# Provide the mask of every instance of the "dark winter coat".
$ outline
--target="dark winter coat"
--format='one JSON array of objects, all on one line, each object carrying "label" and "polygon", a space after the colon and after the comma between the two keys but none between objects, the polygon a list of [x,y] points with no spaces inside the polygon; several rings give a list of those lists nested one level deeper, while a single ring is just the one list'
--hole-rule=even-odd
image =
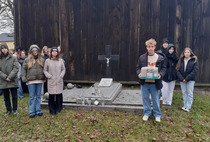
[{"label": "dark winter coat", "polygon": [[[19,69],[19,64],[16,57],[13,56],[9,54],[10,55],[4,56],[3,55],[1,59],[0,60],[0,89],[17,88],[19,87],[18,82],[18,74],[17,76]],[[10,82],[5,79],[9,78],[11,80]]]},{"label": "dark winter coat", "polygon": [[25,57],[20,57],[20,59],[18,61],[22,67],[24,60],[27,58]]},{"label": "dark winter coat", "polygon": [[45,55],[41,57],[45,60],[46,60],[50,57],[46,54],[43,54]]},{"label": "dark winter coat", "polygon": [[166,48],[161,47],[161,50],[164,55],[167,55],[168,53],[168,47]]},{"label": "dark winter coat", "polygon": [[[158,67],[158,72],[161,76],[161,78],[159,79],[155,79],[156,88],[158,89],[158,90],[162,88],[163,84],[162,86],[162,78],[165,74],[166,70],[166,66],[165,59],[163,53],[162,53],[158,51],[156,52],[154,52],[158,54],[158,58],[157,60],[156,67]],[[136,72],[138,76],[141,72],[141,68],[143,67],[146,67],[148,63],[148,53],[144,53],[146,54],[141,55],[138,60],[138,64],[136,66]],[[139,79],[139,82],[142,86],[145,82],[145,79]]]},{"label": "dark winter coat", "polygon": [[173,47],[174,49],[174,50],[173,54],[170,54],[169,51],[166,55],[167,60],[166,61],[166,72],[164,78],[163,76],[163,81],[168,82],[170,82],[176,80],[177,78],[176,63],[177,65],[178,58],[175,51],[176,51],[176,49],[174,45],[173,44],[169,44],[168,49],[167,47],[168,52],[170,48]]},{"label": "dark winter coat", "polygon": [[185,79],[187,81],[195,81],[196,75],[199,69],[198,62],[196,61],[195,63],[195,59],[193,56],[188,62],[186,67],[186,71],[184,71],[184,57],[181,61],[180,68],[177,72],[177,74],[179,81],[183,81]]}]

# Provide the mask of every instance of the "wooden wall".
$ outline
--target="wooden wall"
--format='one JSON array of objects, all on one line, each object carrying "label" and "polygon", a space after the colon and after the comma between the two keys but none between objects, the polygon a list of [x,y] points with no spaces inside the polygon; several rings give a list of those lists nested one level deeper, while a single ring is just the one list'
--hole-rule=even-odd
[{"label": "wooden wall", "polygon": [[54,45],[61,45],[65,56],[67,72],[65,80],[86,80],[99,81],[105,74],[105,64],[98,61],[96,56],[105,54],[105,45],[112,45],[112,53],[120,55],[120,62],[111,62],[112,71],[112,75],[115,81],[137,81],[135,68],[139,55],[143,54],[146,50],[144,44],[147,39],[154,38],[158,41],[157,49],[160,49],[161,44],[163,37],[168,37],[169,40],[176,45],[178,54],[180,54],[185,47],[190,47],[199,58],[199,64],[200,68],[197,82],[204,83],[210,83],[210,47],[210,0],[15,0],[15,19],[16,45],[20,45],[27,50],[31,44],[35,43],[42,47],[46,45],[50,47]]}]

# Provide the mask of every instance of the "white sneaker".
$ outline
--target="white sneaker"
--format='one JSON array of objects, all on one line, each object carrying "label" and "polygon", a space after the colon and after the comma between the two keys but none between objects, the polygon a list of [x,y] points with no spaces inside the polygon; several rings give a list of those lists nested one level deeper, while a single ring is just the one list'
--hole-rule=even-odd
[{"label": "white sneaker", "polygon": [[189,112],[191,110],[186,108],[185,109],[184,111]]},{"label": "white sneaker", "polygon": [[184,107],[182,107],[182,111],[183,110],[187,112],[189,112],[191,110]]},{"label": "white sneaker", "polygon": [[160,117],[155,117],[155,121],[157,122],[161,122],[161,121]]},{"label": "white sneaker", "polygon": [[150,116],[146,116],[144,115],[143,117],[143,121],[147,121],[149,117]]},{"label": "white sneaker", "polygon": [[183,105],[182,110],[185,110],[185,107]]}]

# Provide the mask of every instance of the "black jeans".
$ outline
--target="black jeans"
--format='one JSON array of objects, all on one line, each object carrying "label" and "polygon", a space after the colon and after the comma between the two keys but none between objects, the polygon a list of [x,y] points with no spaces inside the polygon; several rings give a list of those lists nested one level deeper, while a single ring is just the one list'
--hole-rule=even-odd
[{"label": "black jeans", "polygon": [[56,114],[60,112],[61,112],[61,111],[63,107],[63,97],[62,93],[60,94],[50,94],[49,97],[48,103],[50,114]]},{"label": "black jeans", "polygon": [[[10,98],[10,94],[11,91],[12,101],[13,107],[13,111],[16,111],[17,109],[17,88],[11,88],[9,89],[2,89],[4,93],[4,98],[5,104],[7,111],[12,111],[11,103]],[[8,91],[10,90],[10,92]]]}]

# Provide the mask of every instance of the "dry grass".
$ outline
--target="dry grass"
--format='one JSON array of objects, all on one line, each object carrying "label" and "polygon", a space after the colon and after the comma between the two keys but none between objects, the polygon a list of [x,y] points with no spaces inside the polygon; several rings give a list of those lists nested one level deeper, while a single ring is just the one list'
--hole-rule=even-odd
[{"label": "dry grass", "polygon": [[131,142],[136,141],[173,141],[177,142],[182,141],[210,141],[209,137],[210,135],[210,118],[209,114],[210,110],[210,96],[204,95],[194,95],[194,102],[192,111],[188,113],[181,110],[182,102],[181,92],[175,92],[172,107],[162,107],[162,112],[163,114],[161,123],[154,122],[154,118],[150,118],[147,122],[142,122],[142,114],[137,115],[129,113],[117,112],[98,112],[94,111],[90,112],[80,111],[64,110],[59,114],[55,116],[50,115],[47,109],[44,109],[44,115],[41,117],[35,117],[34,119],[30,119],[28,113],[28,95],[24,98],[19,100],[18,116],[12,116],[4,117],[3,115],[5,111],[3,96],[0,96],[0,141],[38,141],[78,141],[78,142],[82,141],[86,142],[91,141],[104,141],[108,142],[123,141]]}]

